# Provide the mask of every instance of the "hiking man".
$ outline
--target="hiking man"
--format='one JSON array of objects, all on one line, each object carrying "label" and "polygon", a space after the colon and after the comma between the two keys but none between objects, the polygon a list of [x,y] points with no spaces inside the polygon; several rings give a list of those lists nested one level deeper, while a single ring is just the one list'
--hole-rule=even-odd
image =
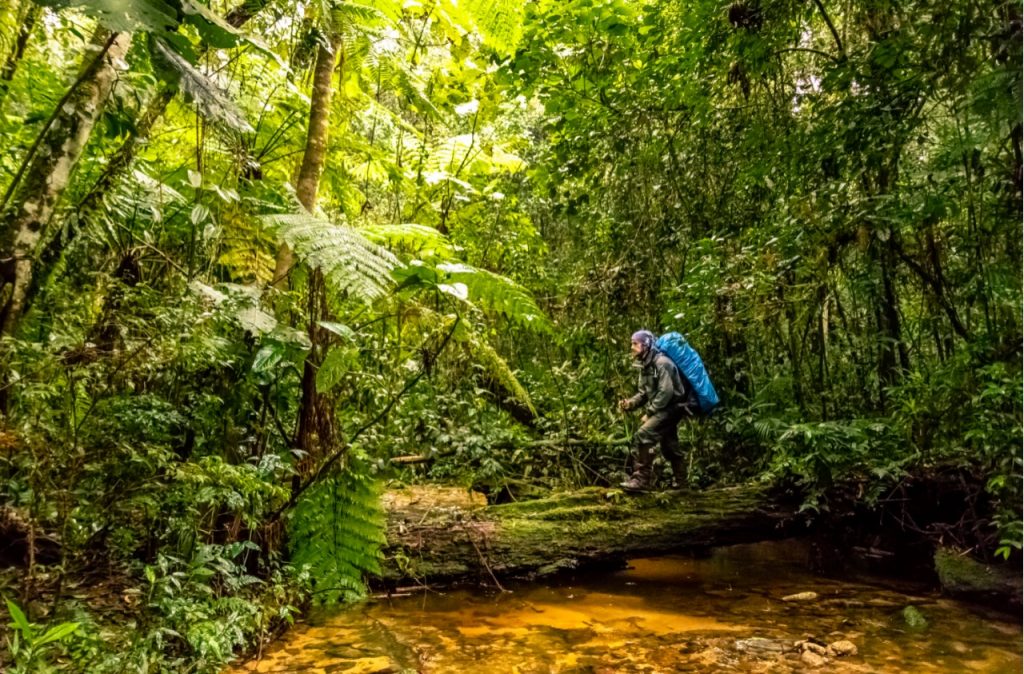
[{"label": "hiking man", "polygon": [[619,408],[626,411],[643,407],[644,412],[640,429],[633,436],[632,450],[635,456],[633,475],[620,485],[627,490],[646,490],[652,487],[653,446],[660,443],[661,450],[671,467],[673,474],[672,489],[681,488],[686,478],[677,430],[683,417],[693,416],[698,409],[698,399],[688,380],[682,376],[673,361],[655,347],[656,338],[650,331],[642,330],[631,335],[631,350],[634,366],[639,369],[639,392],[633,397],[619,401]]}]

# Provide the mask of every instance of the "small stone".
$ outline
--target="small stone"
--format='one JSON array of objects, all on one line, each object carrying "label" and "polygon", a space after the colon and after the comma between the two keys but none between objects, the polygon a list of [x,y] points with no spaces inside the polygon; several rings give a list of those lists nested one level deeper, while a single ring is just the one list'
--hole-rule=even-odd
[{"label": "small stone", "polygon": [[852,656],[857,654],[858,650],[855,644],[847,640],[838,640],[829,645],[828,650],[835,656]]},{"label": "small stone", "polygon": [[759,637],[737,640],[734,645],[738,651],[746,653],[783,653],[791,649],[790,641],[781,639],[771,639]]},{"label": "small stone", "polygon": [[809,640],[804,640],[797,643],[797,648],[802,652],[811,652],[817,655],[824,656],[827,654],[827,649],[823,646]]},{"label": "small stone", "polygon": [[809,650],[803,652],[800,659],[803,664],[809,668],[817,668],[823,666],[826,662],[825,658]]},{"label": "small stone", "polygon": [[793,594],[783,597],[782,601],[790,602],[799,601],[812,601],[818,599],[818,593],[811,591]]}]

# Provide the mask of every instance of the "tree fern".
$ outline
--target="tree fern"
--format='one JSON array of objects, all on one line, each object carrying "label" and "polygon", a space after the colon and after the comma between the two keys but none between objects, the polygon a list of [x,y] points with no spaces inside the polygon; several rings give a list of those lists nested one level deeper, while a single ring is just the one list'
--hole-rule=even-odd
[{"label": "tree fern", "polygon": [[307,568],[314,581],[314,599],[317,603],[328,604],[357,599],[365,594],[365,576],[379,573],[380,548],[386,541],[384,534],[385,515],[381,505],[379,484],[367,475],[359,464],[354,464],[309,489],[296,504],[289,523],[289,537],[292,562],[297,566]]},{"label": "tree fern", "polygon": [[347,293],[367,301],[372,301],[384,295],[392,285],[391,271],[399,264],[394,255],[382,247],[368,240],[357,231],[347,226],[334,224],[307,214],[296,213],[267,216],[266,221],[276,227],[280,238],[293,250],[298,259],[312,267],[319,268],[324,274],[330,288],[337,293]]}]

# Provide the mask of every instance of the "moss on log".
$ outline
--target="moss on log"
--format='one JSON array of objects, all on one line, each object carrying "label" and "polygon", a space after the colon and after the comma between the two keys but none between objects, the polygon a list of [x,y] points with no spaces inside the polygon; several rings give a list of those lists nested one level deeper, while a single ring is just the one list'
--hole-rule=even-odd
[{"label": "moss on log", "polygon": [[535,577],[577,567],[614,561],[629,557],[777,538],[788,533],[796,519],[797,504],[782,500],[758,484],[696,492],[680,491],[630,495],[616,489],[594,488],[555,494],[543,499],[488,506],[482,495],[457,489],[418,488],[389,492],[384,499],[388,514],[388,543],[384,551],[381,579],[388,584],[403,582],[444,583],[500,577]]}]

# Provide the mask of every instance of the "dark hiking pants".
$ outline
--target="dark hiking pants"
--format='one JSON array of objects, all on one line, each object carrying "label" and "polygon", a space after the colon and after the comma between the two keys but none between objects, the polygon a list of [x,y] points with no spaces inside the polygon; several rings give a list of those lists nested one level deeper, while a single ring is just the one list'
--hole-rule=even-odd
[{"label": "dark hiking pants", "polygon": [[633,447],[635,459],[633,476],[647,485],[651,482],[653,461],[653,447],[659,444],[663,455],[670,465],[677,483],[685,480],[682,453],[679,446],[678,425],[683,418],[691,416],[686,405],[674,405],[669,408],[650,415],[633,437]]}]

